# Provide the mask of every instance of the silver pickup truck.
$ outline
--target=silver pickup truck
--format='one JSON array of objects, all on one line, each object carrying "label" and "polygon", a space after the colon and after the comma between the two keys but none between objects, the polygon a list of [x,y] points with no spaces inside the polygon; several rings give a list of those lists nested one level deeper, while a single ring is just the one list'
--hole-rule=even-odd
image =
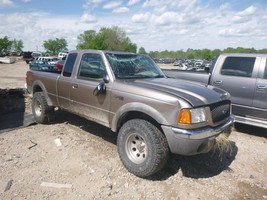
[{"label": "silver pickup truck", "polygon": [[228,53],[219,55],[207,73],[201,72],[203,73],[176,69],[172,70],[162,70],[169,77],[199,82],[208,85],[212,85],[228,91],[231,95],[232,111],[235,116],[235,121],[241,123],[260,127],[267,128],[267,54],[244,54]]},{"label": "silver pickup truck", "polygon": [[32,105],[33,115],[38,123],[47,123],[56,106],[101,124],[118,133],[117,142],[119,156],[125,167],[132,173],[140,177],[146,177],[156,173],[166,165],[170,152],[183,155],[193,155],[208,152],[214,144],[216,137],[221,133],[229,130],[234,120],[231,114],[231,105],[228,92],[212,86],[205,86],[201,84],[167,78],[161,70],[149,56],[130,53],[92,50],[70,51],[61,73],[53,72],[35,71],[31,70],[27,72],[26,82],[28,90],[33,94]]}]

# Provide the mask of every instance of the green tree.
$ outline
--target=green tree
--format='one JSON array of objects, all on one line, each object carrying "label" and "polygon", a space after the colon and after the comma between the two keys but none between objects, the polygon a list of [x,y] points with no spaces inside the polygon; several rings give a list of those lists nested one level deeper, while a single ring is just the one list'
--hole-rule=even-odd
[{"label": "green tree", "polygon": [[117,26],[113,26],[115,27],[109,28],[103,27],[97,32],[93,30],[88,30],[78,36],[78,41],[77,48],[80,49],[91,49],[108,50],[121,51],[136,52],[137,48],[137,45],[131,42],[131,40],[127,37],[125,32]]},{"label": "green tree", "polygon": [[140,47],[138,51],[139,54],[147,54],[147,53],[144,47]]},{"label": "green tree", "polygon": [[8,53],[11,49],[12,45],[12,41],[10,40],[9,39],[6,35],[4,38],[0,38],[0,54],[3,55]]},{"label": "green tree", "polygon": [[239,47],[235,48],[229,47],[223,50],[217,49],[212,50],[208,49],[201,49],[203,50],[197,49],[193,49],[189,48],[185,51],[181,50],[176,51],[170,51],[166,50],[162,51],[151,51],[148,53],[152,58],[156,59],[165,58],[169,58],[182,59],[186,58],[191,59],[205,59],[210,60],[215,59],[218,54],[223,53],[267,53],[267,49],[266,48],[264,49],[257,50],[253,48],[247,48]]},{"label": "green tree", "polygon": [[[193,54],[194,54],[194,58],[196,58],[197,59],[202,57],[203,50],[198,49],[196,50],[192,50]],[[208,49],[208,51],[209,51],[209,50]]]},{"label": "green tree", "polygon": [[223,52],[228,53],[235,53],[237,51],[233,48],[231,47],[227,47],[229,48],[223,50]]},{"label": "green tree", "polygon": [[176,51],[176,58],[181,59],[186,58],[185,52],[182,50],[178,50],[180,51]]},{"label": "green tree", "polygon": [[213,51],[212,49],[211,55],[211,59],[215,59],[217,55],[218,56],[221,52],[221,50],[219,49],[214,49]]},{"label": "green tree", "polygon": [[17,53],[23,52],[22,51],[22,50],[24,46],[23,41],[22,40],[18,40],[14,39],[12,42],[12,50]]},{"label": "green tree", "polygon": [[267,54],[267,48],[259,50],[258,49],[258,53]]},{"label": "green tree", "polygon": [[202,51],[201,49],[201,57],[200,58],[208,60],[212,59],[212,55],[211,50],[207,49],[203,49]]},{"label": "green tree", "polygon": [[94,40],[97,34],[96,31],[92,30],[86,30],[88,31],[84,31],[84,33],[79,35],[78,38],[78,43],[77,48],[80,49],[91,49],[89,48],[93,49],[92,46],[94,46]]},{"label": "green tree", "polygon": [[155,59],[157,59],[161,58],[160,53],[159,51],[150,51],[149,54],[149,56]]},{"label": "green tree", "polygon": [[51,39],[44,41],[43,45],[47,52],[52,55],[57,55],[60,51],[65,50],[66,50],[67,46],[67,41],[63,38],[57,38],[54,40]]}]

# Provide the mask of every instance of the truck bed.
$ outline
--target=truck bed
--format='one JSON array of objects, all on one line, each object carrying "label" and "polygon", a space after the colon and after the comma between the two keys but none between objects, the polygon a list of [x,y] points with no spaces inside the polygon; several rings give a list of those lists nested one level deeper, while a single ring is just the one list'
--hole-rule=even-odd
[{"label": "truck bed", "polygon": [[[41,82],[45,87],[45,89],[48,95],[52,95],[53,96],[57,94],[57,80],[60,75],[60,71],[45,71],[35,70],[31,70],[27,72],[27,82],[28,86],[34,85],[32,84],[36,81],[37,81]],[[29,92],[32,93],[33,88],[29,87],[28,88]],[[56,97],[52,97],[51,99],[56,99]]]}]

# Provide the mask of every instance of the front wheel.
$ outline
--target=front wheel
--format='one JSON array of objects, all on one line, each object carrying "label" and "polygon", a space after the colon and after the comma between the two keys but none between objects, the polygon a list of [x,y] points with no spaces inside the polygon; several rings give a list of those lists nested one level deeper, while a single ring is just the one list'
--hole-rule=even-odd
[{"label": "front wheel", "polygon": [[49,106],[47,103],[47,101],[43,93],[44,92],[37,92],[35,93],[34,93],[32,101],[32,112],[37,123],[45,124],[49,122],[49,119],[53,113],[53,107]]},{"label": "front wheel", "polygon": [[169,153],[169,149],[167,141],[165,137],[161,131],[157,127],[150,123],[144,120],[138,119],[134,119],[126,122],[121,128],[119,132],[117,140],[118,150],[119,155],[122,162],[129,172],[134,174],[139,177],[147,177],[152,175],[161,170],[166,164],[168,160]]}]

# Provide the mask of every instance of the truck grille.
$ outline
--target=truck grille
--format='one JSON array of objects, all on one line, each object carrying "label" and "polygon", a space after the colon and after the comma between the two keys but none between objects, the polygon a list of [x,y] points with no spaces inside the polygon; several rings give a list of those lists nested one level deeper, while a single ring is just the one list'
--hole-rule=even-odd
[{"label": "truck grille", "polygon": [[231,106],[230,101],[222,101],[224,102],[217,103],[210,106],[211,112],[213,123],[216,123],[221,121],[229,117],[231,112]]}]

